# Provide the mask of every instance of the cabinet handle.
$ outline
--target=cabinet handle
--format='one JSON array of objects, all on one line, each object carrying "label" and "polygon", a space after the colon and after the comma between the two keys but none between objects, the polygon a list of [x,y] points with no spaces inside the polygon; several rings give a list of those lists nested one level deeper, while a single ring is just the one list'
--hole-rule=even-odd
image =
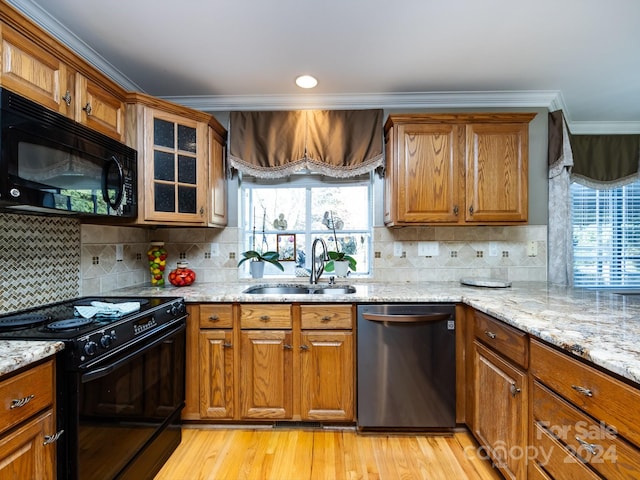
[{"label": "cabinet handle", "polygon": [[515,383],[512,383],[510,386],[510,392],[512,396],[513,397],[514,397],[519,393],[521,392],[521,389],[517,387]]},{"label": "cabinet handle", "polygon": [[473,206],[470,206],[469,208],[469,212],[472,217],[474,213],[474,209]]},{"label": "cabinet handle", "polygon": [[304,351],[308,351],[310,348],[310,347],[306,345],[302,345],[301,344],[300,349]]},{"label": "cabinet handle", "polygon": [[321,321],[324,322],[329,322],[331,320],[331,316],[327,315],[326,315],[322,317],[321,316]]},{"label": "cabinet handle", "polygon": [[222,344],[223,348],[232,348],[232,343],[228,342],[225,342]]},{"label": "cabinet handle", "polygon": [[588,452],[593,455],[596,455],[600,446],[596,444],[589,443],[585,441],[577,436],[576,435],[575,439],[580,445],[583,448]]},{"label": "cabinet handle", "polygon": [[458,216],[459,212],[459,209],[458,205],[455,205],[453,209],[453,212],[455,216]]},{"label": "cabinet handle", "polygon": [[22,407],[29,403],[29,402],[36,396],[32,394],[28,396],[18,399],[13,399],[11,402],[10,409],[13,409]]},{"label": "cabinet handle", "polygon": [[87,103],[83,109],[86,113],[88,117],[89,116],[92,114],[92,108],[90,103]]},{"label": "cabinet handle", "polygon": [[47,445],[56,442],[64,432],[64,430],[61,430],[52,435],[45,435],[43,445]]},{"label": "cabinet handle", "polygon": [[293,349],[292,345],[288,344],[283,344],[283,348],[287,350],[291,350]]},{"label": "cabinet handle", "polygon": [[200,210],[199,212],[202,217],[204,214],[204,207],[201,206]]},{"label": "cabinet handle", "polygon": [[571,385],[571,388],[575,390],[577,392],[583,395],[588,397],[592,397],[593,395],[592,391],[589,389],[581,386],[575,385]]},{"label": "cabinet handle", "polygon": [[270,319],[271,318],[267,315],[262,315],[261,317],[260,315],[260,320],[264,322],[268,322]]},{"label": "cabinet handle", "polygon": [[68,107],[69,106],[71,105],[72,98],[69,90],[68,89],[62,99]]},{"label": "cabinet handle", "polygon": [[492,339],[494,339],[498,336],[493,332],[489,331],[486,331],[484,332],[486,336]]},{"label": "cabinet handle", "polygon": [[215,322],[219,321],[219,316],[217,315],[211,315],[210,317],[209,315],[209,320],[213,322]]}]

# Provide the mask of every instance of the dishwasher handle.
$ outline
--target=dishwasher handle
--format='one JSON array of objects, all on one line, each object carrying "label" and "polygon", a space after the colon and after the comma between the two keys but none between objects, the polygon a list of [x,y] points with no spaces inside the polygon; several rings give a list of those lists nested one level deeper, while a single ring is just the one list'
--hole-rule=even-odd
[{"label": "dishwasher handle", "polygon": [[362,316],[365,320],[387,324],[391,323],[404,324],[409,324],[430,323],[445,320],[451,318],[451,313],[444,312],[439,312],[420,314],[384,314],[364,313],[363,311]]}]

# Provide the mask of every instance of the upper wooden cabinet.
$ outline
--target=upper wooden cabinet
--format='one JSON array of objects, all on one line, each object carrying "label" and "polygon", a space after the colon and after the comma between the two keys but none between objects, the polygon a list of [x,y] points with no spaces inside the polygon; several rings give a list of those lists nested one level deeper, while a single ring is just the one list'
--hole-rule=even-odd
[{"label": "upper wooden cabinet", "polygon": [[[126,142],[138,151],[138,212],[138,223],[201,226],[226,224],[226,204],[218,197],[225,196],[212,189],[224,187],[224,182],[210,179],[210,171],[214,171],[214,176],[224,176],[224,167],[219,165],[223,160],[226,131],[210,115],[138,93],[131,93],[127,97]],[[215,208],[215,222],[211,216],[211,208]]]},{"label": "upper wooden cabinet", "polygon": [[535,114],[410,114],[389,116],[385,125],[386,171],[385,198],[385,223],[390,226],[437,224],[506,224],[527,222],[528,213],[528,125]]},{"label": "upper wooden cabinet", "polygon": [[76,77],[76,120],[92,129],[114,138],[120,141],[124,141],[124,121],[125,105],[121,98],[117,97],[95,82],[83,75],[78,74]]},{"label": "upper wooden cabinet", "polygon": [[209,198],[208,203],[209,211],[208,222],[210,226],[223,227],[227,225],[227,199],[226,176],[226,131],[220,127],[215,125],[209,125],[209,185],[208,192]]},{"label": "upper wooden cabinet", "polygon": [[57,57],[7,25],[0,23],[2,39],[2,66],[0,80],[2,87],[22,95],[48,108],[71,118],[75,118],[75,77],[73,69]]},{"label": "upper wooden cabinet", "polygon": [[33,101],[119,141],[124,141],[124,105],[125,91],[115,83],[37,26],[7,5],[2,4],[0,10],[1,61],[0,78],[0,85]]}]

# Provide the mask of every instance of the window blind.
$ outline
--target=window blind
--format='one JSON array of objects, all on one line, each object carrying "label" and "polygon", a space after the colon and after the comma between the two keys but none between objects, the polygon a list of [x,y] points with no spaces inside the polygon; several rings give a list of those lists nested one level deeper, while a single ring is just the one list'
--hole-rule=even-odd
[{"label": "window blind", "polygon": [[571,185],[574,256],[573,267],[574,285],[583,287],[640,288],[640,181],[616,188],[599,190],[575,183]]}]

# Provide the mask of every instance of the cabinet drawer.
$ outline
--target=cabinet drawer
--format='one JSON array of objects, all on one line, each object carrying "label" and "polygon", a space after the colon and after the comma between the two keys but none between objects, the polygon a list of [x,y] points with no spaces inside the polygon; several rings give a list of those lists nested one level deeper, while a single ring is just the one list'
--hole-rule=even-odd
[{"label": "cabinet drawer", "polygon": [[534,427],[534,438],[538,439],[535,451],[540,455],[536,455],[535,462],[545,470],[550,476],[556,480],[598,480],[601,478],[593,472],[584,464],[577,459],[559,442],[544,429],[537,424]]},{"label": "cabinet drawer", "polygon": [[266,304],[242,304],[241,309],[240,323],[242,329],[287,329],[292,327],[292,322],[290,310],[290,305]]},{"label": "cabinet drawer", "polygon": [[528,339],[526,333],[505,324],[499,321],[479,312],[474,312],[474,333],[477,338],[520,366],[526,369],[528,365],[529,358]]},{"label": "cabinet drawer", "polygon": [[0,382],[0,432],[5,431],[53,403],[53,393],[54,375],[53,360],[46,362]]},{"label": "cabinet drawer", "polygon": [[351,305],[301,305],[301,329],[351,329],[353,324],[352,317],[352,310]]},{"label": "cabinet drawer", "polygon": [[531,340],[531,365],[530,372],[544,384],[585,412],[613,427],[619,434],[635,444],[640,446],[640,411],[636,408],[640,403],[640,391],[606,374],[567,355],[537,341]]},{"label": "cabinet drawer", "polygon": [[539,422],[550,430],[565,445],[571,450],[576,452],[594,469],[608,479],[623,479],[632,478],[640,469],[640,451],[617,436],[615,432],[598,423],[574,407],[538,382],[534,380],[533,389],[533,409],[534,421]]},{"label": "cabinet drawer", "polygon": [[200,304],[200,315],[199,322],[200,328],[233,328],[233,306],[230,304]]}]

